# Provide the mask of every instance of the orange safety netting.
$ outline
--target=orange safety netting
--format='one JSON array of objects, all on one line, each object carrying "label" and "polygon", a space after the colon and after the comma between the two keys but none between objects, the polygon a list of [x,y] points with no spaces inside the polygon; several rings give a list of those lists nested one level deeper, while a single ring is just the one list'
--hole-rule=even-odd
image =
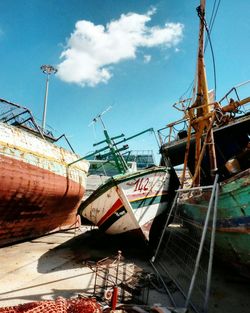
[{"label": "orange safety netting", "polygon": [[102,313],[101,305],[97,303],[95,299],[87,298],[80,298],[72,299],[68,300],[62,297],[58,297],[55,301],[50,300],[46,301],[33,302],[16,306],[10,307],[0,308],[0,313]]}]

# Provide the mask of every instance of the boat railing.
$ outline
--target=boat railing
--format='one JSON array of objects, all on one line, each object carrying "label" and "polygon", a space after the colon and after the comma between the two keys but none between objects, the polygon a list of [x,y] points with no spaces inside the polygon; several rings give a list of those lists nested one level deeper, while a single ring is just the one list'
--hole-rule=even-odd
[{"label": "boat railing", "polygon": [[57,142],[61,139],[64,138],[67,144],[70,148],[74,154],[74,150],[70,143],[65,134],[63,134],[58,137],[54,137],[52,129],[43,129],[38,124],[31,111],[27,108],[18,104],[9,101],[4,99],[0,99],[1,104],[0,109],[0,122],[19,127],[40,137],[44,139],[53,143]]},{"label": "boat railing", "polygon": [[[249,93],[250,80],[243,82],[231,88],[218,102],[222,108],[225,105],[230,104],[231,100],[233,99],[239,103],[243,101],[243,105],[239,106],[236,110],[234,110],[233,114],[239,116],[246,114],[250,112],[249,99],[249,97],[245,98],[246,94],[248,97]],[[245,90],[247,89],[242,87],[248,87],[247,91]]]},{"label": "boat railing", "polygon": [[241,97],[239,93],[239,88],[244,87],[242,86],[250,85],[250,80],[249,80],[232,87],[220,100],[219,102],[222,106],[223,104],[223,103],[226,99],[227,103],[228,103],[232,97],[233,95],[234,99],[236,96],[237,101],[240,101],[241,99]]},{"label": "boat railing", "polygon": [[169,124],[162,128],[157,131],[160,143],[160,145],[166,144],[176,140],[177,139],[181,139],[185,137],[186,137],[187,133],[188,124],[188,120],[187,118],[183,118],[181,119]]},{"label": "boat railing", "polygon": [[[240,117],[246,114],[250,114],[250,97],[245,98],[243,88],[240,92],[239,90],[241,87],[245,87],[250,85],[250,79],[233,87],[217,102],[213,102],[207,105],[210,107],[209,111],[213,112],[214,110],[216,117],[216,122],[219,123],[220,122],[221,108],[223,109],[224,106],[229,107],[233,101],[233,104],[229,113],[231,117]],[[179,111],[183,111],[184,117],[176,121],[169,124],[162,128],[157,131],[159,140],[161,145],[165,144],[169,144],[174,141],[187,137],[187,131],[189,122],[188,111],[191,110],[196,110],[201,108],[205,106],[201,106],[193,108],[189,107],[184,107],[184,103],[191,100],[189,99],[177,102],[173,106]],[[177,107],[181,103],[181,108]],[[249,95],[249,89],[246,94]]]},{"label": "boat railing", "polygon": [[0,121],[11,125],[18,126],[25,128],[28,130],[38,133],[44,139],[44,135],[39,126],[36,122],[33,116],[33,115],[29,109],[18,104],[8,101],[4,99],[0,99],[0,101],[2,104],[0,107]]},{"label": "boat railing", "polygon": [[128,162],[134,162],[137,164],[137,168],[140,169],[156,165],[153,150],[131,150],[124,153],[123,156],[127,163]]}]

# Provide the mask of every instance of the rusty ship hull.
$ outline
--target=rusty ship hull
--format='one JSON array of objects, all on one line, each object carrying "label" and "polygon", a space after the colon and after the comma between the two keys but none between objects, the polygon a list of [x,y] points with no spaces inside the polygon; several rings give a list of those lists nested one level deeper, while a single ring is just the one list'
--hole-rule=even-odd
[{"label": "rusty ship hull", "polygon": [[71,166],[68,165],[77,159],[77,155],[29,132],[17,127],[4,123],[0,123],[0,230],[0,246],[11,244],[16,242],[41,236],[58,230],[71,228],[75,226],[77,209],[84,195],[86,187],[86,174],[88,170],[88,162],[83,160]]},{"label": "rusty ship hull", "polygon": [[[240,269],[244,269],[249,276],[250,264],[250,254],[249,250],[250,238],[250,201],[249,197],[250,191],[250,168],[221,183],[217,208],[216,233],[216,238],[215,242],[216,254],[222,260]],[[189,220],[195,231],[202,231],[207,211],[208,204],[212,191],[208,190],[185,201],[181,206],[181,211],[186,220]],[[212,221],[210,217],[209,232],[212,226]]]}]

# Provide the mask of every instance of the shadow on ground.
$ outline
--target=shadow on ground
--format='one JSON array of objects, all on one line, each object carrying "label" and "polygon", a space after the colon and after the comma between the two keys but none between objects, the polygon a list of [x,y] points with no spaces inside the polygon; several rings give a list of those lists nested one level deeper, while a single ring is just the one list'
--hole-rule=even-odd
[{"label": "shadow on ground", "polygon": [[119,249],[121,251],[123,256],[133,261],[134,258],[144,260],[148,258],[149,254],[149,249],[146,242],[140,238],[130,235],[118,235],[114,236],[105,234],[101,232],[97,229],[93,229],[85,232],[73,237],[73,238],[56,247],[51,249],[40,257],[38,263],[38,267],[37,269],[39,273],[47,273],[75,268],[77,268],[85,262],[88,261],[98,261],[104,258],[117,255]]}]

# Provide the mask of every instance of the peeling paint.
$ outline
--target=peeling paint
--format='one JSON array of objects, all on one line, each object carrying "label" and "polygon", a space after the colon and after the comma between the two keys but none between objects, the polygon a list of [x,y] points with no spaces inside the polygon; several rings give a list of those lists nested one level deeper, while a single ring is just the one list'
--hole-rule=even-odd
[{"label": "peeling paint", "polygon": [[0,123],[0,212],[1,219],[0,228],[0,246],[25,239],[37,237],[56,230],[72,227],[76,221],[76,213],[85,192],[86,176],[88,169],[88,162],[83,160],[68,168],[67,164],[72,162],[78,158],[78,156],[62,148],[56,146],[45,140],[16,127]]}]

